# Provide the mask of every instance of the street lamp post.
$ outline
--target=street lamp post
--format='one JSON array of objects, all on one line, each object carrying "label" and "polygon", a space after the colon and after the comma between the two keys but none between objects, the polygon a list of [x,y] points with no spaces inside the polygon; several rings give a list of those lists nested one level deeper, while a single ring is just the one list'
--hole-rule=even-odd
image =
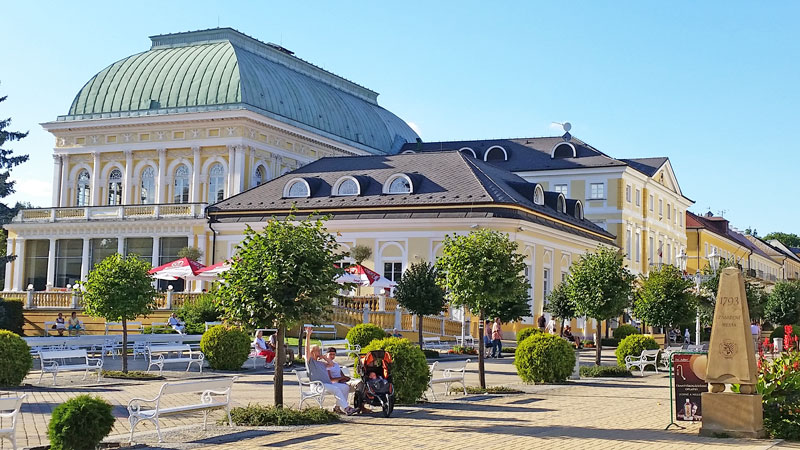
[{"label": "street lamp post", "polygon": [[[686,268],[689,257],[682,248],[676,258],[679,264],[679,268],[684,275],[684,279],[690,280],[692,278],[695,283],[695,292],[697,296],[699,296],[701,280],[699,270],[694,277],[690,277],[686,274]],[[700,321],[700,310],[698,304],[696,316],[696,335],[696,344],[700,342],[700,330],[701,326]]]}]

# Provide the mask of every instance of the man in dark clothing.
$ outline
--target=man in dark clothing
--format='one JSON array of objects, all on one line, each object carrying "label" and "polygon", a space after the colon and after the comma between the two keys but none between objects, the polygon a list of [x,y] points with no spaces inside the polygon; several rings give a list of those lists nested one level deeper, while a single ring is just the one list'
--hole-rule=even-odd
[{"label": "man in dark clothing", "polygon": [[546,318],[543,316],[545,315],[541,315],[538,320],[538,323],[537,323],[540,330],[540,331],[544,332],[546,325]]}]

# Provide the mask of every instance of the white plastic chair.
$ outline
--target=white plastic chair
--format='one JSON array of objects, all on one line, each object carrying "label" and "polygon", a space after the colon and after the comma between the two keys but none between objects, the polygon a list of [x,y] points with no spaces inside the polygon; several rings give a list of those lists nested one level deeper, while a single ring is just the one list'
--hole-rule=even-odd
[{"label": "white plastic chair", "polygon": [[12,448],[16,450],[17,448],[15,433],[16,428],[17,418],[19,415],[22,403],[27,396],[27,394],[23,394],[19,397],[8,397],[0,398],[0,426],[2,426],[2,420],[7,419],[11,419],[11,424],[10,428],[0,428],[0,439],[6,438],[10,440],[12,444]]}]

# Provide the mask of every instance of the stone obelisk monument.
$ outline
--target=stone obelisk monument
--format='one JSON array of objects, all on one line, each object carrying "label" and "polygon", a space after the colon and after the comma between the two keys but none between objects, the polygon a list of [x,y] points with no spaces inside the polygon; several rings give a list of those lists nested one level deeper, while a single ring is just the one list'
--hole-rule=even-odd
[{"label": "stone obelisk monument", "polygon": [[[743,277],[738,268],[728,267],[721,272],[708,354],[706,381],[710,384],[710,392],[702,394],[703,413],[700,434],[708,436],[723,435],[757,438],[765,436],[763,424],[762,396],[755,393],[757,375],[754,345],[750,330],[750,320]],[[740,384],[740,393],[724,392],[727,384]]]}]

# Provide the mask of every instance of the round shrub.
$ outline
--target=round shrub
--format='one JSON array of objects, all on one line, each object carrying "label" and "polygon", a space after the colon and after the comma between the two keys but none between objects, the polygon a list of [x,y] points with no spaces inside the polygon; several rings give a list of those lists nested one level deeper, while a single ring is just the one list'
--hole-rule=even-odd
[{"label": "round shrub", "polygon": [[19,386],[32,367],[32,358],[28,344],[18,335],[10,331],[0,330],[0,386]]},{"label": "round shrub", "polygon": [[378,326],[370,323],[358,324],[349,330],[346,336],[347,341],[352,345],[358,345],[363,348],[369,345],[374,340],[378,340],[386,338],[387,336],[386,332]]},{"label": "round shrub", "polygon": [[521,330],[517,333],[516,337],[517,341],[518,344],[525,340],[526,338],[530,336],[541,332],[542,331],[537,328],[533,327],[529,327]]},{"label": "round shrub", "polygon": [[251,349],[250,344],[251,343],[250,336],[242,330],[238,328],[227,327],[223,325],[219,325],[210,328],[203,335],[201,339],[200,346],[203,353],[211,368],[217,370],[239,370],[248,358]]},{"label": "round shrub", "polygon": [[416,402],[427,389],[430,378],[430,371],[423,351],[417,346],[403,338],[390,337],[379,340],[374,340],[366,347],[362,348],[362,352],[368,352],[373,350],[382,349],[390,353],[393,360],[391,370],[397,403],[408,404]]},{"label": "round shrub", "polygon": [[48,427],[48,435],[50,442],[50,449],[55,450],[93,450],[111,430],[114,423],[114,418],[112,414],[112,406],[101,398],[87,395],[80,395],[64,402],[53,410],[51,420]]},{"label": "round shrub", "polygon": [[615,352],[618,365],[624,368],[625,364],[625,356],[640,356],[643,350],[654,350],[659,349],[659,346],[652,337],[638,334],[634,334],[626,337],[620,342]]},{"label": "round shrub", "polygon": [[527,383],[550,383],[563,382],[572,374],[575,364],[575,355],[571,343],[559,337],[544,333],[535,333],[519,343],[516,351],[514,364],[521,379]]},{"label": "round shrub", "polygon": [[622,324],[617,327],[613,332],[613,338],[617,340],[617,341],[621,341],[630,335],[637,334],[641,334],[639,330],[633,326],[628,324]]}]

